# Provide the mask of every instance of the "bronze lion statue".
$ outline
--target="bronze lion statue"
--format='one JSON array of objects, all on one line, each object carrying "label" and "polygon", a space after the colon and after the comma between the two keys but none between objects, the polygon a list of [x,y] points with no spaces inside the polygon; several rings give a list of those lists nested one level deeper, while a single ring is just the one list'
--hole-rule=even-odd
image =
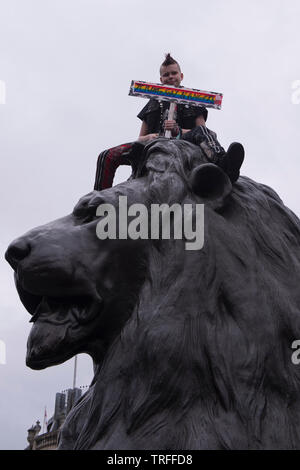
[{"label": "bronze lion statue", "polygon": [[[130,180],[100,192],[94,191],[80,199],[72,214],[32,230],[11,244],[5,256],[15,271],[16,286],[21,300],[31,315],[33,324],[28,340],[27,365],[35,370],[62,363],[78,353],[87,353],[93,358],[95,375],[90,387],[69,414],[61,431],[59,449],[159,449],[164,450],[221,449],[300,449],[300,368],[291,361],[293,340],[300,338],[300,222],[272,189],[242,176],[234,186],[220,168],[207,163],[201,149],[188,142],[159,139],[145,147]],[[204,245],[200,250],[186,250],[184,239],[100,239],[96,236],[97,206],[107,203],[117,207],[119,196],[126,196],[129,204],[140,203],[148,207],[154,203],[205,204]]]}]

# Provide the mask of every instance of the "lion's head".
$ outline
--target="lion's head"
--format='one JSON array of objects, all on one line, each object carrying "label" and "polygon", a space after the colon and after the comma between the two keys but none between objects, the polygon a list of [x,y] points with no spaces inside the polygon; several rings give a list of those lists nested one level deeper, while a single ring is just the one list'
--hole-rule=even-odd
[{"label": "lion's head", "polygon": [[[16,274],[16,284],[21,300],[32,316],[33,325],[28,341],[27,364],[35,370],[60,363],[81,352],[88,352],[94,359],[96,373],[91,388],[69,415],[62,431],[60,448],[145,449],[294,448],[300,445],[299,425],[300,415],[299,383],[300,371],[291,361],[291,342],[300,337],[299,292],[300,254],[299,221],[282,203],[273,190],[243,177],[233,188],[227,176],[218,168],[207,163],[199,148],[187,142],[160,139],[147,146],[131,180],[101,192],[94,191],[81,199],[71,215],[32,230],[11,244],[6,255]],[[151,204],[205,204],[205,241],[202,250],[186,251],[184,239],[98,239],[96,208],[107,202],[118,209],[119,196],[127,196],[128,205],[141,203],[150,208]]]}]

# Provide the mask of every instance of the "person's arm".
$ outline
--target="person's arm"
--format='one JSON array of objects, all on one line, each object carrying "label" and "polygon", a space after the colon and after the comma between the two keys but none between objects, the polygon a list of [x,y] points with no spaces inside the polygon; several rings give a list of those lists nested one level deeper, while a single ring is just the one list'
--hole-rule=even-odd
[{"label": "person's arm", "polygon": [[[174,120],[165,120],[164,123],[164,128],[165,130],[169,130],[172,132],[172,136],[175,137],[178,135],[179,129],[179,127],[176,121]],[[195,127],[198,126],[206,126],[204,116],[200,115],[202,116],[198,116],[195,121]],[[183,135],[191,130],[192,129],[183,129],[182,127],[181,132],[182,136]]]},{"label": "person's arm", "polygon": [[203,115],[201,115],[197,117],[195,122],[195,126],[206,126],[206,122]]},{"label": "person's arm", "polygon": [[142,137],[148,134],[148,127],[146,122],[144,121],[142,121],[142,123],[140,131],[139,137]]},{"label": "person's arm", "polygon": [[[177,122],[174,120],[165,120],[164,123],[164,130],[170,130],[173,137],[176,137],[178,134],[180,130],[180,129]],[[181,133],[183,134],[189,131],[191,129],[181,129]]]},{"label": "person's arm", "polygon": [[154,139],[158,137],[158,135],[159,134],[155,133],[148,134],[148,127],[146,122],[144,121],[143,120],[142,125],[140,131],[139,138],[138,136],[138,141],[142,142]]},{"label": "person's arm", "polygon": [[[165,120],[164,123],[164,129],[166,130],[170,130],[172,134],[173,137],[176,137],[179,133],[180,129],[176,121],[172,120]],[[182,135],[190,131],[192,129],[185,129],[181,128],[181,135]]]}]

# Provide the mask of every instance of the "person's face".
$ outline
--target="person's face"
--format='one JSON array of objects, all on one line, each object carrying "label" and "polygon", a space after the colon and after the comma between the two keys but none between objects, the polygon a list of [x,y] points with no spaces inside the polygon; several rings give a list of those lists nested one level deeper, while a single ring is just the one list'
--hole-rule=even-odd
[{"label": "person's face", "polygon": [[162,66],[161,69],[160,73],[161,73],[160,79],[162,84],[170,85],[178,87],[180,84],[183,78],[183,74],[181,73],[179,68],[177,64],[173,64],[166,66]]}]

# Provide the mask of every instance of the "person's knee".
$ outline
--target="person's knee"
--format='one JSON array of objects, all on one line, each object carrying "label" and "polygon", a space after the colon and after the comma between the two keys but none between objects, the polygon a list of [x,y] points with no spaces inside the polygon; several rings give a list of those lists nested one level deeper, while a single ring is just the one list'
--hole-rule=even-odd
[{"label": "person's knee", "polygon": [[196,144],[197,145],[199,145],[206,137],[205,138],[206,135],[204,130],[205,126],[200,125],[195,127],[183,135],[183,139]]}]

